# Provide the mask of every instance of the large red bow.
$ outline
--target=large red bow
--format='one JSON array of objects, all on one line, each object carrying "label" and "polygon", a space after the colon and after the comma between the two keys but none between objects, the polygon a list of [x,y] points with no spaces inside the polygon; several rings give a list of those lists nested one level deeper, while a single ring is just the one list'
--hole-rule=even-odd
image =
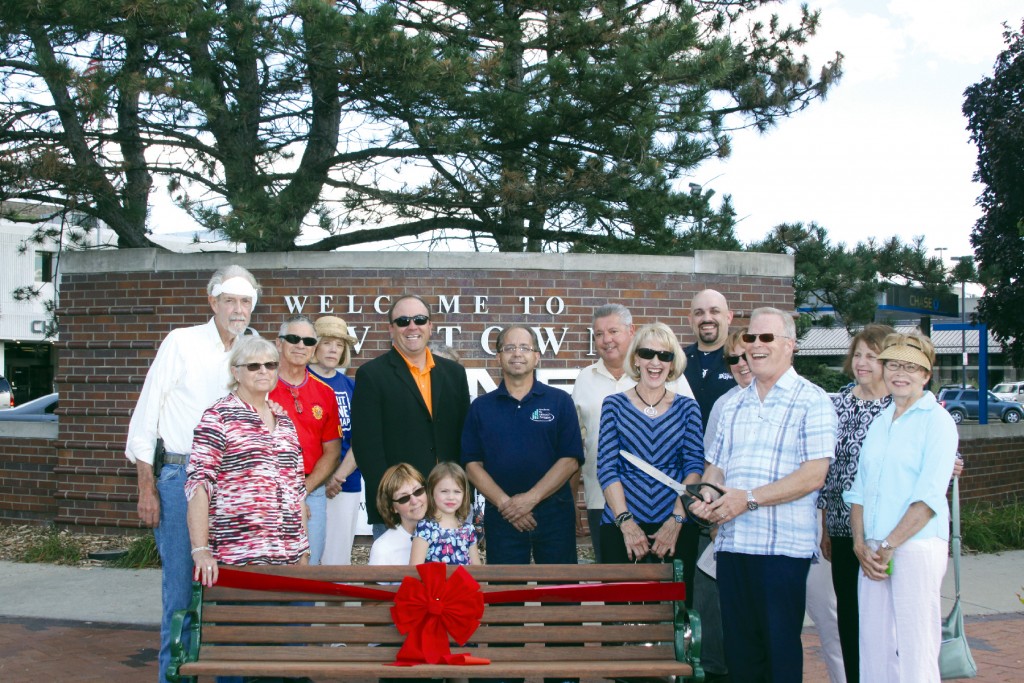
[{"label": "large red bow", "polygon": [[458,567],[450,578],[446,579],[447,565],[435,562],[417,565],[417,570],[422,580],[406,576],[394,598],[395,603],[391,610],[393,620],[399,632],[408,636],[397,656],[396,665],[410,665],[420,663],[439,664],[487,664],[489,660],[460,655],[452,655],[449,646],[449,635],[460,645],[464,645],[479,626],[484,608],[483,596],[479,585],[463,567]]}]

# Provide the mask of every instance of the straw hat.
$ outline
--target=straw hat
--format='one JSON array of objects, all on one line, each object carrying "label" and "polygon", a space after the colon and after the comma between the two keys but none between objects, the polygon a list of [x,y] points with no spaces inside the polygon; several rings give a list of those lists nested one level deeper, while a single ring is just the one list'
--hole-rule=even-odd
[{"label": "straw hat", "polygon": [[344,340],[350,344],[355,344],[357,341],[356,337],[351,334],[346,323],[343,319],[333,316],[324,316],[316,320],[314,326],[317,337],[321,339],[328,337]]},{"label": "straw hat", "polygon": [[920,340],[913,336],[907,335],[897,335],[901,338],[884,348],[878,356],[879,360],[896,360],[914,363],[921,366],[931,373],[932,365],[928,356],[924,351]]}]

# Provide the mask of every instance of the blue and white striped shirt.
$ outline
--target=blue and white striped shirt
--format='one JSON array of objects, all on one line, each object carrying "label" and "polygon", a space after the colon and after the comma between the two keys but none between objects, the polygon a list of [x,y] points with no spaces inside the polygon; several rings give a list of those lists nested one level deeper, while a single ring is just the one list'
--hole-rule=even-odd
[{"label": "blue and white striped shirt", "polygon": [[[806,461],[834,457],[837,420],[832,402],[822,389],[800,376],[791,368],[779,378],[762,403],[757,392],[757,380],[729,400],[723,408],[717,435],[707,454],[707,461],[723,470],[727,487],[749,490],[774,482],[794,472]],[[798,558],[814,557],[818,554],[816,501],[818,495],[816,491],[788,503],[761,507],[755,511],[747,512],[721,526],[716,541],[716,550],[755,555],[781,555]]]},{"label": "blue and white striped shirt", "polygon": [[[646,460],[666,475],[679,482],[692,473],[702,474],[704,466],[700,407],[694,399],[677,394],[668,410],[658,418],[651,418],[632,405],[625,393],[617,393],[606,398],[602,405],[598,450],[597,473],[602,491],[613,483],[620,482],[624,491],[627,508],[639,522],[663,523],[671,516],[677,495],[672,489],[657,481],[619,456],[619,451],[624,450]],[[601,523],[613,523],[614,517],[606,503]]]}]

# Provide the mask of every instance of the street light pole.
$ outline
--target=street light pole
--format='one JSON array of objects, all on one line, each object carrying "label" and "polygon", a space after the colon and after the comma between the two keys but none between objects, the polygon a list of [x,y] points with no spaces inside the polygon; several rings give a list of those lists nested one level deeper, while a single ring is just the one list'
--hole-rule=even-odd
[{"label": "street light pole", "polygon": [[937,247],[933,249],[939,253],[939,257],[941,265],[942,265],[943,273],[944,275],[945,273],[944,252],[948,250],[946,247]]},{"label": "street light pole", "polygon": [[[968,360],[968,354],[966,348],[966,331],[964,327],[961,329],[962,345],[962,379],[961,386],[966,388],[966,376]],[[961,289],[960,302],[961,320],[962,324],[966,325],[965,296],[965,280],[961,278]],[[963,262],[971,260],[972,256],[955,256],[950,259],[959,262]]]}]

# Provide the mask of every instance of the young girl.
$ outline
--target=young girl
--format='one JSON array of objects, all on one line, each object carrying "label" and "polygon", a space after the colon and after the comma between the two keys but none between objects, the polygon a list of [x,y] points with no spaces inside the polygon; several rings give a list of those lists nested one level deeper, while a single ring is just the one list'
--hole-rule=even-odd
[{"label": "young girl", "polygon": [[412,545],[410,564],[415,565],[425,562],[441,562],[460,565],[480,564],[476,534],[470,515],[471,502],[467,493],[469,486],[465,472],[458,464],[451,462],[441,462],[433,468],[427,479],[428,503],[426,517],[418,523]]}]

